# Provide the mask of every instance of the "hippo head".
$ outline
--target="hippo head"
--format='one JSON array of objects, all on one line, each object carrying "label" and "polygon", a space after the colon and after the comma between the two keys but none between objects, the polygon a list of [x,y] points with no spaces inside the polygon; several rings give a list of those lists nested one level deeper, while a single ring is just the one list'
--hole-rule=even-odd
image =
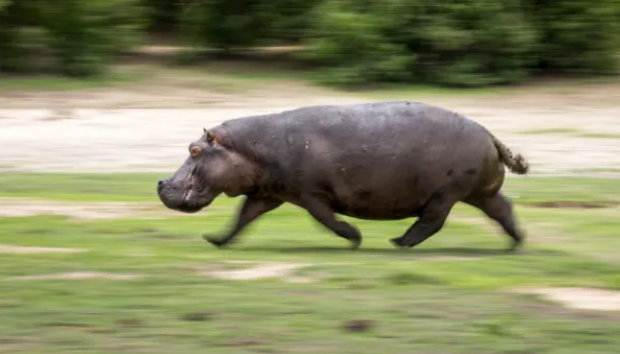
[{"label": "hippo head", "polygon": [[209,132],[205,129],[201,138],[189,145],[189,156],[178,170],[171,176],[158,182],[157,191],[160,199],[167,208],[188,213],[194,213],[211,204],[214,199],[222,193],[232,196],[240,195],[247,191],[252,189],[258,174],[255,164],[234,150],[228,141],[224,130],[219,128]]}]

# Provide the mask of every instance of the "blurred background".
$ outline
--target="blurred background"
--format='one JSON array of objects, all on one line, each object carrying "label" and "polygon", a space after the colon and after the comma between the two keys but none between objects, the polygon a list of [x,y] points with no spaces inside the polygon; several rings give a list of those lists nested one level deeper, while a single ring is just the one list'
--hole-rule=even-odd
[{"label": "blurred background", "polygon": [[[618,353],[620,324],[620,7],[618,0],[463,0],[446,2],[423,0],[0,0],[0,353],[170,353],[358,353],[397,352],[442,353]],[[402,99],[429,103],[456,111],[484,124],[513,150],[524,154],[533,167],[527,177],[507,176],[503,191],[514,202],[518,220],[528,237],[522,254],[505,254],[508,241],[498,226],[470,206],[457,205],[443,231],[414,249],[403,252],[393,249],[387,240],[403,233],[414,220],[387,222],[348,220],[360,228],[365,242],[356,253],[294,206],[285,206],[259,219],[230,250],[215,250],[200,235],[222,233],[229,227],[241,200],[222,197],[200,214],[184,215],[165,209],[156,196],[156,181],[174,172],[187,156],[187,146],[208,128],[231,118],[269,113],[316,104],[339,104]]]}]

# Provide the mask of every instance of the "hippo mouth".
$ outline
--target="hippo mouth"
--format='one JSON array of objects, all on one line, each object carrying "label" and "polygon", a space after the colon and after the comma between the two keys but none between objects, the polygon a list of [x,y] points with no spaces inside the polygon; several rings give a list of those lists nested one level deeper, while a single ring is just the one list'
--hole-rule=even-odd
[{"label": "hippo mouth", "polygon": [[194,213],[199,211],[210,204],[214,198],[208,191],[198,192],[190,187],[185,192],[183,196],[182,201],[175,209],[187,213]]},{"label": "hippo mouth", "polygon": [[195,213],[212,203],[216,196],[209,188],[200,183],[193,172],[186,180],[186,182],[177,184],[169,182],[158,187],[158,192],[160,199],[165,206],[170,209],[186,213]]},{"label": "hippo mouth", "polygon": [[197,181],[195,174],[192,174],[189,178],[189,183],[187,188],[183,195],[181,203],[175,208],[181,212],[190,213],[194,213],[199,211],[205,207],[211,204],[211,203],[215,197],[209,190],[208,188],[201,187]]}]

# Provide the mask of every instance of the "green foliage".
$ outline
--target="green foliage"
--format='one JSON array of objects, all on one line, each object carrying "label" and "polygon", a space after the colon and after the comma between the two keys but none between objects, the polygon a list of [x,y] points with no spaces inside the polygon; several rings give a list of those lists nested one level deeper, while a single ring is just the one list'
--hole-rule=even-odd
[{"label": "green foliage", "polygon": [[192,4],[183,10],[183,33],[198,46],[209,46],[225,50],[255,45],[266,37],[269,25],[275,15],[270,8],[269,2],[257,0],[205,0],[198,3]]},{"label": "green foliage", "polygon": [[358,85],[375,82],[420,82],[453,86],[478,86],[516,83],[537,72],[600,74],[612,73],[618,68],[617,55],[620,44],[620,7],[617,0],[575,1],[549,0],[459,0],[444,2],[427,0],[244,0],[0,0],[0,70],[16,72],[34,71],[42,58],[52,56],[55,70],[67,75],[80,77],[103,73],[115,53],[133,44],[143,28],[174,33],[179,29],[183,37],[197,47],[231,50],[264,45],[304,42],[311,45],[306,57],[323,66],[322,82],[344,85]]},{"label": "green foliage", "polygon": [[274,9],[277,15],[272,20],[270,28],[270,37],[274,40],[286,42],[296,42],[305,38],[310,35],[310,28],[312,21],[311,12],[323,3],[323,0],[278,0],[271,3],[275,4]]},{"label": "green foliage", "polygon": [[467,0],[444,3],[428,0],[405,1],[399,0],[388,0],[378,4],[348,5],[336,0],[322,8],[315,23],[317,37],[310,42],[314,49],[313,57],[319,62],[339,70],[345,70],[352,75],[331,75],[333,82],[340,83],[343,79],[351,83],[367,81],[424,81],[444,84],[473,86],[515,82],[527,76],[527,66],[532,63],[531,51],[535,40],[535,33],[524,19],[521,11],[511,0],[495,1]]},{"label": "green foliage", "polygon": [[144,5],[147,10],[145,14],[148,19],[148,29],[158,32],[175,32],[177,29],[180,14],[183,7],[183,2],[176,0],[144,0]]},{"label": "green foliage", "polygon": [[456,2],[439,2],[426,0],[416,2],[395,1],[387,15],[398,20],[386,22],[392,26],[387,29],[386,38],[394,38],[405,43],[419,58],[414,75],[421,80],[448,85],[471,86],[511,83],[519,81],[527,76],[527,66],[532,63],[531,51],[535,42],[535,31],[525,20],[521,10],[514,0],[463,0]]},{"label": "green foliage", "polygon": [[308,42],[312,47],[309,57],[327,68],[327,79],[333,83],[357,84],[376,81],[415,81],[454,86],[477,86],[516,83],[528,77],[535,67],[581,73],[610,73],[617,67],[616,57],[619,28],[617,0],[584,1],[500,0],[462,0],[447,2],[427,0],[389,0],[378,2],[343,0],[328,0],[313,15],[313,36]]},{"label": "green foliage", "polygon": [[0,69],[7,71],[26,71],[35,69],[29,54],[49,49],[53,55],[56,71],[71,76],[87,76],[101,73],[105,70],[108,59],[116,52],[134,43],[142,23],[143,14],[140,0],[40,0],[7,2],[2,0],[0,14]]},{"label": "green foliage", "polygon": [[27,71],[28,67],[28,54],[27,41],[20,27],[23,9],[20,3],[7,0],[0,0],[0,71],[15,72],[20,72]]},{"label": "green foliage", "polygon": [[319,0],[203,0],[199,2],[190,2],[181,9],[181,32],[185,38],[197,46],[228,50],[258,45],[296,41],[305,36],[309,25],[309,19],[307,15]]},{"label": "green foliage", "polygon": [[314,50],[306,54],[306,58],[316,61],[330,68],[323,77],[323,81],[341,85],[360,84],[365,82],[382,81],[406,81],[415,57],[407,53],[405,46],[386,41],[381,32],[382,28],[382,20],[370,14],[352,11],[350,6],[342,6],[341,4],[329,2],[318,8],[315,15],[317,19],[312,37],[309,42]]},{"label": "green foliage", "polygon": [[549,71],[570,72],[582,74],[603,74],[615,72],[618,63],[616,56],[619,49],[620,17],[620,3],[616,0],[596,0],[592,1],[580,0],[567,1],[557,0],[531,0],[531,13],[541,34],[540,63],[541,69]]},{"label": "green foliage", "polygon": [[137,0],[91,0],[87,1],[75,0],[54,0],[54,6],[49,5],[42,8],[42,17],[46,28],[51,32],[51,44],[57,54],[58,60],[58,70],[64,74],[71,76],[87,76],[101,73],[105,70],[107,62],[112,54],[134,43],[138,30],[143,26],[141,3]]}]

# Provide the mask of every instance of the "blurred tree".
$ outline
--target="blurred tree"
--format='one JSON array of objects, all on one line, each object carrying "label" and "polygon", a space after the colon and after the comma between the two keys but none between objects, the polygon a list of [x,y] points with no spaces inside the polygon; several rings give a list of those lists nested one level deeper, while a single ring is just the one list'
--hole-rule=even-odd
[{"label": "blurred tree", "polygon": [[46,0],[53,3],[47,3],[40,8],[42,21],[45,28],[49,30],[51,39],[51,45],[57,56],[57,68],[61,73],[72,76],[86,76],[100,74],[106,69],[106,65],[112,54],[135,43],[138,36],[145,23],[144,18],[143,7],[140,0]]},{"label": "blurred tree", "polygon": [[25,11],[24,4],[17,1],[7,0],[0,0],[0,70],[11,72],[22,72],[27,71],[29,67],[28,62],[28,51],[26,41],[21,30],[24,20]]},{"label": "blurred tree", "polygon": [[310,15],[313,10],[322,4],[323,0],[276,0],[271,2],[277,15],[273,20],[269,28],[269,36],[273,41],[289,43],[295,43],[305,38],[309,35],[309,31],[312,19]]},{"label": "blurred tree", "polygon": [[[73,76],[86,76],[101,73],[106,69],[107,60],[116,52],[134,43],[142,27],[143,11],[139,0],[31,0],[27,1],[13,0],[0,0],[0,69],[6,71],[25,71],[33,69],[32,57],[37,57],[32,52],[44,46],[50,49],[54,58],[54,66],[58,72]],[[42,43],[41,31],[32,31],[39,28],[45,32],[47,43]]]},{"label": "blurred tree", "polygon": [[620,28],[620,2],[616,0],[529,0],[530,15],[541,35],[538,67],[544,72],[564,72],[594,74],[602,74],[615,72],[618,67],[617,55],[619,50]]},{"label": "blurred tree", "polygon": [[533,62],[532,52],[536,41],[536,32],[527,21],[518,0],[463,0],[447,2],[438,2],[430,0],[408,1],[395,0],[391,2],[391,6],[379,7],[383,17],[387,16],[394,19],[386,29],[386,38],[405,43],[410,51],[419,56],[413,75],[419,80],[449,85],[464,86],[475,86],[518,82],[528,76],[528,68]]},{"label": "blurred tree", "polygon": [[177,33],[180,14],[182,9],[188,1],[176,0],[144,0],[144,5],[147,10],[146,14],[148,18],[148,30],[153,32],[164,33]]},{"label": "blurred tree", "polygon": [[534,59],[531,54],[536,39],[535,32],[526,20],[518,0],[462,0],[447,2],[439,2],[432,0],[385,0],[381,2],[352,2],[334,0],[326,2],[315,15],[314,27],[316,35],[310,41],[313,51],[312,57],[321,63],[347,73],[331,76],[334,83],[346,81],[424,81],[450,85],[471,86],[516,82],[525,78]]},{"label": "blurred tree", "polygon": [[536,71],[597,74],[614,72],[618,68],[617,55],[620,42],[620,2],[616,0],[457,0],[446,2],[430,0],[72,0],[0,0],[0,70],[18,72],[33,70],[33,61],[40,46],[50,50],[56,70],[67,75],[86,76],[103,72],[114,53],[135,43],[143,29],[173,32],[177,29],[197,46],[228,50],[254,46],[304,41],[311,46],[307,57],[326,67],[324,80],[340,84],[357,84],[382,81],[426,82],[460,86],[476,86],[519,82]]},{"label": "blurred tree", "polygon": [[309,22],[307,15],[320,0],[202,0],[194,2],[186,2],[181,11],[181,23],[183,36],[197,46],[228,50],[252,46],[297,41],[306,35]]},{"label": "blurred tree", "polygon": [[327,1],[313,11],[314,25],[308,41],[311,50],[303,55],[306,59],[313,60],[329,69],[321,76],[322,81],[339,85],[355,85],[367,82],[388,81],[409,81],[411,70],[416,58],[412,53],[408,53],[405,44],[387,40],[382,30],[386,21],[373,13],[366,13],[367,7],[356,8],[360,3],[350,3],[334,1]]}]

